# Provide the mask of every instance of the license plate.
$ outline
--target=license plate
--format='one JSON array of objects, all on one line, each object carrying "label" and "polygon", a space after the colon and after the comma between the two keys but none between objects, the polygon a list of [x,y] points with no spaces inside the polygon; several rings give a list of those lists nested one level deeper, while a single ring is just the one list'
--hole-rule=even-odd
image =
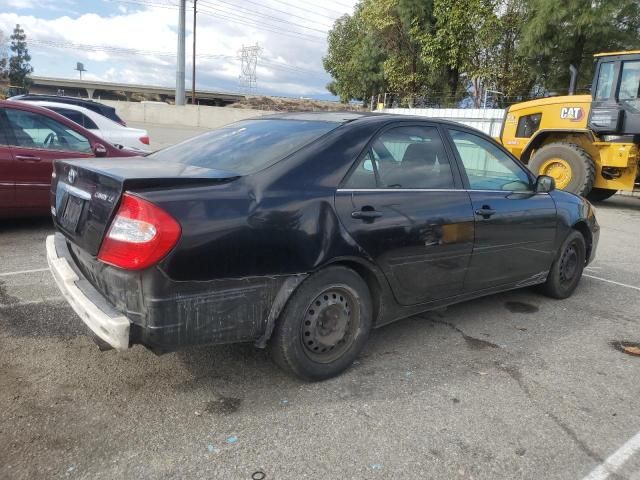
[{"label": "license plate", "polygon": [[66,229],[72,232],[76,232],[80,218],[84,205],[84,200],[75,196],[68,194],[66,204],[60,220],[61,225]]}]

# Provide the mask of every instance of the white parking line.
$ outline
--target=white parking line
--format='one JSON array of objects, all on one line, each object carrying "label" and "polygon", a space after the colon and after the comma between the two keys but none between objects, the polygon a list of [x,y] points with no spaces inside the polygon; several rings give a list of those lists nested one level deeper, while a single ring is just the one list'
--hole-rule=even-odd
[{"label": "white parking line", "polygon": [[0,310],[10,309],[16,307],[39,304],[60,302],[64,301],[64,297],[60,295],[61,296],[53,296],[47,297],[40,299],[35,300],[31,300],[20,302],[4,304],[0,304]]},{"label": "white parking line", "polygon": [[18,271],[6,272],[0,273],[0,277],[10,276],[15,275],[31,273],[40,272],[50,270],[47,268],[42,268],[38,269],[22,270]]},{"label": "white parking line", "polygon": [[590,473],[582,480],[605,480],[611,475],[616,473],[636,452],[640,451],[640,431],[636,435],[629,440]]},{"label": "white parking line", "polygon": [[602,281],[620,286],[640,291],[640,287],[631,285],[599,277],[591,275],[585,274],[582,276]]}]

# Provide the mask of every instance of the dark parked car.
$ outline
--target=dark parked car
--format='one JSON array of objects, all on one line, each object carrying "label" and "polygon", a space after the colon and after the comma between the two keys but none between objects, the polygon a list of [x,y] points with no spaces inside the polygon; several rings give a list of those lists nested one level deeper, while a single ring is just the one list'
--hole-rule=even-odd
[{"label": "dark parked car", "polygon": [[48,214],[50,210],[50,190],[53,167],[52,160],[64,158],[109,157],[121,157],[138,155],[139,153],[116,147],[68,119],[48,109],[22,102],[0,101],[0,218]]},{"label": "dark parked car", "polygon": [[535,177],[497,143],[478,131],[450,122],[398,116],[325,113],[321,114],[288,114],[235,123],[137,160],[58,161],[50,195],[58,232],[46,240],[51,270],[67,299],[103,345],[123,349],[140,343],[160,353],[195,344],[254,342],[259,348],[269,345],[277,364],[306,379],[323,379],[337,374],[352,364],[373,328],[430,309],[506,290],[539,284],[550,297],[565,298],[575,290],[585,266],[594,256],[600,231],[591,205],[581,197],[555,190],[551,177]]},{"label": "dark parked car", "polygon": [[50,102],[63,103],[80,106],[86,108],[104,116],[126,127],[125,121],[118,116],[116,112],[116,109],[107,105],[88,99],[58,95],[32,94],[24,94],[16,96],[10,98],[10,100],[31,101],[46,101]]}]

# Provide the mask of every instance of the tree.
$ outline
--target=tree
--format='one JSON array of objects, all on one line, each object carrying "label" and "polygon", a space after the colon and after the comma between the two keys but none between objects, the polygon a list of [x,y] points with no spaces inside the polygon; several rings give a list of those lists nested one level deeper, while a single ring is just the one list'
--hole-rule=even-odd
[{"label": "tree", "polygon": [[382,65],[384,61],[384,54],[372,43],[363,26],[360,8],[356,8],[353,16],[345,15],[337,19],[328,36],[328,53],[323,59],[324,69],[332,75],[333,80],[327,87],[330,92],[340,97],[341,101],[345,103],[353,99],[366,101],[373,95],[384,89],[385,85]]},{"label": "tree", "polygon": [[31,57],[28,51],[25,31],[17,24],[11,36],[11,44],[10,49],[12,53],[9,59],[9,69],[8,74],[10,85],[21,87],[28,91],[31,84],[31,79],[27,76],[33,72],[33,68],[30,64]]},{"label": "tree", "polygon": [[604,1],[580,0],[565,0],[561,2],[554,0],[529,0],[530,12],[524,27],[521,46],[521,51],[529,60],[529,66],[536,73],[536,83],[542,86],[549,91],[566,90],[569,83],[568,66],[573,63],[581,72],[580,83],[583,87],[591,83],[593,72],[592,54],[599,52],[614,51],[640,47],[640,3],[636,0],[608,0]]},{"label": "tree", "polygon": [[3,32],[0,29],[0,80],[6,79],[8,74],[8,51],[6,38]]},{"label": "tree", "polygon": [[428,0],[365,0],[361,3],[363,22],[370,38],[372,43],[385,53],[383,66],[384,78],[390,90],[406,102],[411,104],[411,97],[423,93],[432,80],[432,73],[428,65],[423,60],[419,38],[415,33],[430,31],[433,25],[432,10],[432,2]]}]

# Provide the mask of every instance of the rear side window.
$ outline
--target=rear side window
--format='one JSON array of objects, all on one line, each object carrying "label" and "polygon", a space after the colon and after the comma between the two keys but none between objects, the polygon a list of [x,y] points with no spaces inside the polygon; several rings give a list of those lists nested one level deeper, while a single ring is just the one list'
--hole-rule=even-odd
[{"label": "rear side window", "polygon": [[539,128],[541,121],[542,114],[539,113],[523,116],[519,119],[516,133],[516,137],[523,138],[528,138],[532,136]]},{"label": "rear side window", "polygon": [[88,129],[99,129],[96,125],[92,120],[82,113],[74,110],[57,108],[50,109],[64,116],[70,120]]},{"label": "rear side window", "polygon": [[235,123],[202,135],[154,153],[148,156],[164,162],[177,162],[193,166],[216,169],[243,175],[254,173],[273,164],[339,126],[339,123],[332,122],[266,119],[264,120],[248,120]]},{"label": "rear side window", "polygon": [[439,134],[435,127],[410,126],[393,128],[381,134],[373,143],[370,149],[361,160],[345,184],[346,188],[367,188],[450,189],[454,188],[454,180],[450,163]]}]

